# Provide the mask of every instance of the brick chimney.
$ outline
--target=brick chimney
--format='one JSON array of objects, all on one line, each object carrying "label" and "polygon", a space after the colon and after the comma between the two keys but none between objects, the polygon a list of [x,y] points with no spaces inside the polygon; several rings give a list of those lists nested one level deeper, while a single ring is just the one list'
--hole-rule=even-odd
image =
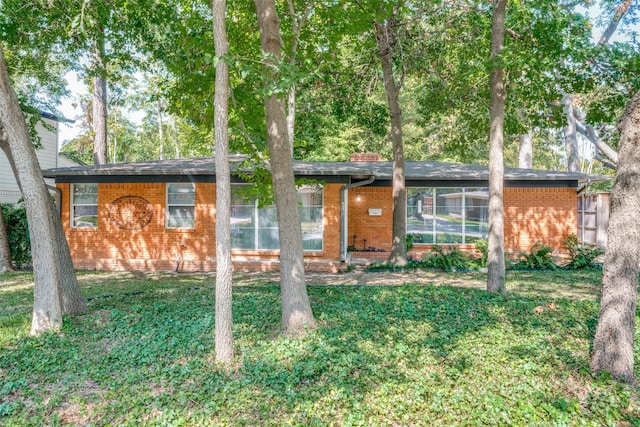
[{"label": "brick chimney", "polygon": [[381,155],[378,153],[352,153],[350,156],[350,161],[353,162],[377,162],[381,161]]}]

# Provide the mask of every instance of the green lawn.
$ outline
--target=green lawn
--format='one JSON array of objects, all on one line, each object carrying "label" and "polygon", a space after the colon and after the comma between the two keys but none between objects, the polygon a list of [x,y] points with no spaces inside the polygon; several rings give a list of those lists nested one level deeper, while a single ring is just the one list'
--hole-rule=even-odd
[{"label": "green lawn", "polygon": [[[234,291],[234,330],[237,364],[227,372],[213,364],[213,276],[154,275],[140,276],[78,273],[91,311],[82,317],[67,319],[62,333],[28,338],[32,293],[30,274],[0,274],[0,425],[318,425],[640,425],[640,403],[636,388],[617,385],[606,378],[593,378],[588,369],[590,344],[598,314],[597,294],[600,272],[508,272],[509,297],[495,296],[474,288],[442,286],[436,274],[432,285],[374,286],[308,286],[318,328],[299,340],[279,336],[279,290],[271,280],[244,280]],[[479,273],[443,275],[447,282],[477,281]],[[542,314],[534,314],[534,308],[544,306]]]}]

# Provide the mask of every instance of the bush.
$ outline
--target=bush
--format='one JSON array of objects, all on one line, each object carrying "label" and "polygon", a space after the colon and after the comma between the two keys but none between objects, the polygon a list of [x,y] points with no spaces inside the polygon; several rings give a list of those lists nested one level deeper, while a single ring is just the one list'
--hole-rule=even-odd
[{"label": "bush", "polygon": [[9,204],[2,204],[0,206],[7,230],[7,236],[14,267],[18,269],[25,269],[31,267],[31,251],[28,226],[26,215],[26,210],[22,204],[17,206]]},{"label": "bush", "polygon": [[570,257],[570,262],[564,267],[567,269],[596,269],[601,268],[599,264],[595,262],[595,258],[605,253],[604,251],[598,248],[589,247],[581,245],[578,238],[575,234],[571,234],[563,241]]},{"label": "bush", "polygon": [[416,235],[414,234],[406,234],[405,237],[404,242],[405,240],[405,250],[407,254],[413,247],[414,241],[416,239]]},{"label": "bush", "polygon": [[488,241],[485,239],[480,239],[475,242],[475,248],[481,255],[481,257],[475,261],[478,267],[482,268],[487,267],[488,253]]},{"label": "bush", "polygon": [[424,256],[420,264],[427,268],[438,268],[448,272],[455,270],[466,269],[471,268],[474,258],[470,255],[455,248],[452,248],[448,253],[440,246],[433,246],[432,253],[431,253]]},{"label": "bush", "polygon": [[530,269],[555,270],[558,268],[552,256],[553,248],[549,247],[538,242],[533,245],[529,254],[521,253],[520,255],[521,259],[516,263],[514,265],[515,268]]}]

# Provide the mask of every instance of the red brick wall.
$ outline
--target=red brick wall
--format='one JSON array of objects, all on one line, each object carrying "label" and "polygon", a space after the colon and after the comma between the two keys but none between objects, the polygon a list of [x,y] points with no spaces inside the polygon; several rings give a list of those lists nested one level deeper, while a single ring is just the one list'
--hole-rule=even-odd
[{"label": "red brick wall", "polygon": [[[348,190],[348,224],[349,222],[347,240],[349,246],[353,244],[353,236],[356,236],[355,243],[356,249],[361,250],[364,246],[387,250],[391,250],[392,230],[392,214],[393,204],[391,187],[358,187]],[[382,216],[369,216],[369,210],[370,208],[377,209],[382,209]],[[358,195],[360,195],[360,201],[356,200]]]},{"label": "red brick wall", "polygon": [[[62,193],[62,221],[76,268],[114,270],[166,270],[209,271],[215,269],[215,183],[196,183],[195,229],[166,229],[165,224],[166,183],[103,183],[98,185],[98,228],[70,228],[70,184],[57,184]],[[324,250],[304,253],[309,269],[336,270],[339,264],[340,250],[340,184],[328,184],[324,190]],[[153,216],[149,224],[139,230],[122,230],[110,220],[108,214],[109,205],[119,197],[131,195],[143,197],[153,208]],[[242,270],[279,269],[278,251],[233,251],[234,267]]]},{"label": "red brick wall", "polygon": [[[76,268],[114,270],[165,270],[208,271],[215,269],[215,183],[196,183],[195,230],[165,229],[166,183],[99,183],[98,198],[98,229],[70,228],[70,184],[57,184],[62,193],[62,220]],[[557,252],[564,252],[563,240],[571,233],[576,233],[577,198],[575,189],[563,188],[505,188],[505,251],[514,253],[528,251],[535,242],[540,242],[555,248]],[[356,248],[371,247],[390,251],[392,214],[392,189],[388,187],[360,187],[348,190],[349,220],[347,244],[352,246],[354,233]],[[305,264],[308,269],[334,271],[340,267],[340,184],[327,184],[324,190],[324,250],[305,253]],[[129,195],[143,196],[152,206],[154,212],[150,223],[140,230],[122,230],[109,220],[108,206],[117,198]],[[239,270],[273,270],[279,268],[278,251],[243,251],[233,250],[234,267]],[[369,208],[382,209],[382,216],[369,216]],[[428,250],[428,246],[416,245],[413,250]],[[473,249],[467,245],[460,249]]]},{"label": "red brick wall", "polygon": [[[505,251],[515,253],[529,251],[532,245],[539,242],[552,247],[559,253],[566,253],[563,241],[569,234],[577,232],[577,199],[576,190],[571,188],[508,188],[504,189],[505,231]],[[392,222],[392,189],[388,187],[359,187],[349,190],[349,222],[348,245],[353,245],[353,235],[356,234],[355,245],[358,250],[363,249],[364,238],[367,246],[387,250],[391,250]],[[369,216],[368,208],[382,208],[382,216]],[[414,252],[430,251],[430,246],[417,244],[414,248]],[[474,245],[456,245],[463,250],[474,250]],[[361,201],[355,200],[359,193]]]},{"label": "red brick wall", "polygon": [[569,234],[577,234],[577,197],[576,190],[571,188],[505,188],[504,194],[505,228],[505,251],[514,253],[529,251],[532,245],[539,242],[552,247],[559,253],[563,254],[567,252],[563,242]]}]

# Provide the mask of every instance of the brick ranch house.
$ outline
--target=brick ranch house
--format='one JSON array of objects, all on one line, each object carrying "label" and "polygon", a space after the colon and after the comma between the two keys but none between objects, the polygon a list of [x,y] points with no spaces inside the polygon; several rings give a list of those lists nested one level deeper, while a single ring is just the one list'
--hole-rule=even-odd
[{"label": "brick ranch house", "polygon": [[[213,157],[49,169],[43,176],[55,179],[62,221],[76,269],[210,271],[215,269],[216,176]],[[297,178],[305,178],[318,184],[302,186],[299,191],[306,268],[310,270],[335,271],[349,264],[351,256],[386,258],[391,244],[392,202],[392,163],[380,161],[378,156],[363,153],[352,157],[351,162],[294,162],[294,171]],[[488,170],[486,166],[429,162],[406,162],[407,204],[407,233],[414,235],[413,255],[429,252],[433,244],[454,246],[464,250],[473,250],[475,240],[486,238],[488,230]],[[505,216],[505,251],[513,253],[528,251],[536,241],[551,246],[559,253],[564,253],[563,239],[577,232],[577,196],[590,182],[604,177],[583,174],[507,168],[505,172],[504,206]],[[278,238],[275,206],[260,207],[241,190],[248,184],[234,174],[232,178],[232,252],[234,267],[238,270],[278,270]],[[238,167],[239,162],[232,162],[232,169]]]}]

